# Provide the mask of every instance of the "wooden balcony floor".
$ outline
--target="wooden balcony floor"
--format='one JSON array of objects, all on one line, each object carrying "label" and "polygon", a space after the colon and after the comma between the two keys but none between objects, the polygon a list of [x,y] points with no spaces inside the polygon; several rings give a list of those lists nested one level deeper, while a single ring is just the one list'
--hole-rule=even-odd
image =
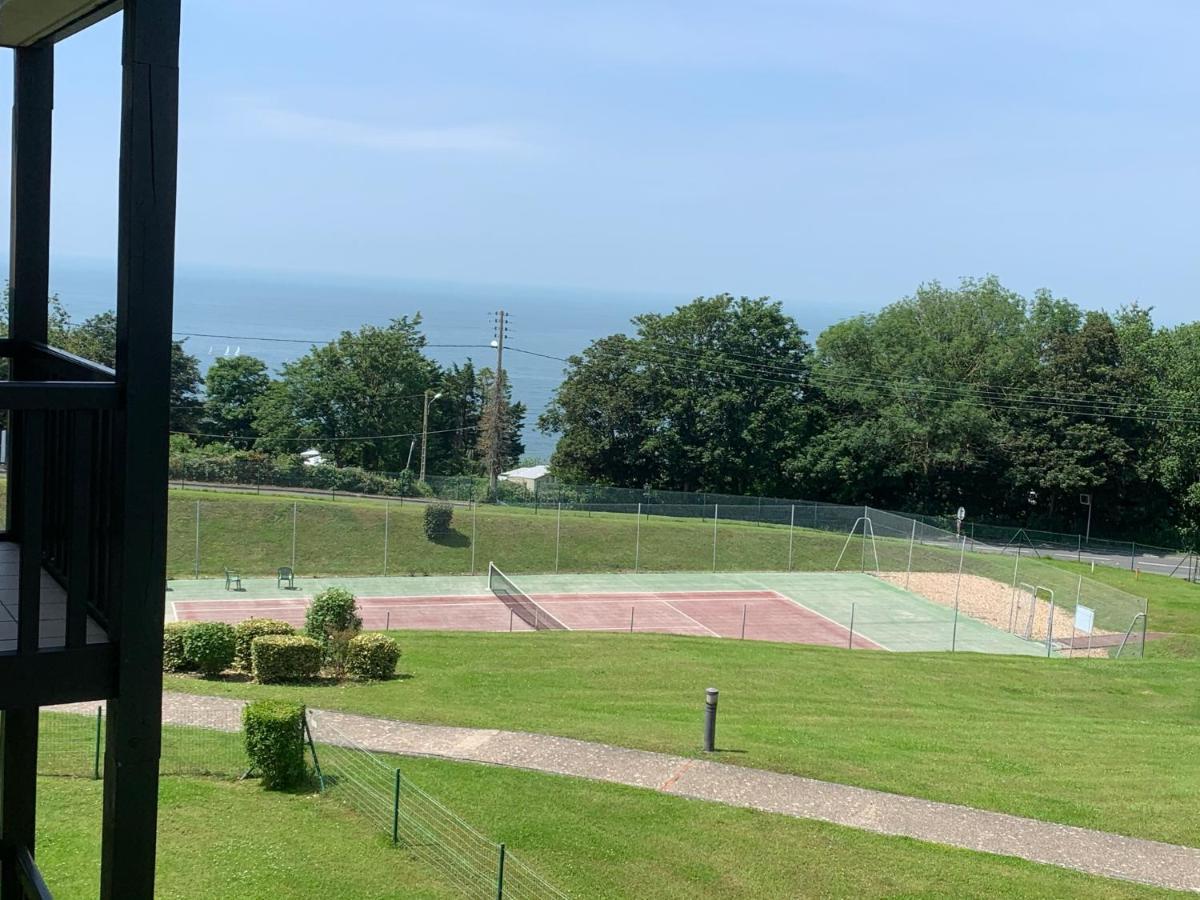
[{"label": "wooden balcony floor", "polygon": [[[20,547],[16,542],[0,542],[0,653],[15,653],[17,649],[18,611],[18,590]],[[61,648],[65,646],[66,614],[66,595],[62,588],[50,575],[43,571],[41,577],[41,598],[39,632],[39,649]],[[106,643],[107,637],[102,628],[89,617],[86,632],[87,644]]]}]

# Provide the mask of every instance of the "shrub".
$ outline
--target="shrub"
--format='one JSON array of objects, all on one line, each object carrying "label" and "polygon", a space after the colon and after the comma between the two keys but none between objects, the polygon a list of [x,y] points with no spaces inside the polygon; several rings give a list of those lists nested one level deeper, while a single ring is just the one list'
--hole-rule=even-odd
[{"label": "shrub", "polygon": [[263,635],[253,639],[251,646],[252,670],[255,680],[263,684],[310,680],[319,674],[322,658],[322,647],[316,640],[300,635]]},{"label": "shrub", "polygon": [[347,673],[356,680],[386,680],[394,675],[400,652],[397,642],[385,634],[371,633],[357,635],[349,643],[345,665]]},{"label": "shrub", "polygon": [[442,503],[431,503],[424,508],[423,521],[424,533],[427,539],[432,541],[446,536],[450,533],[453,516],[453,508],[450,504]]},{"label": "shrub", "polygon": [[339,632],[361,630],[363,620],[357,615],[355,598],[346,588],[332,587],[317,594],[306,613],[305,634],[319,643],[327,655],[332,641],[332,635]]},{"label": "shrub", "polygon": [[288,623],[276,620],[261,618],[252,618],[243,621],[235,626],[235,666],[245,671],[250,671],[252,666],[251,647],[253,640],[258,637],[268,635],[290,635],[295,634],[295,629]]},{"label": "shrub", "polygon": [[163,650],[163,657],[162,664],[164,672],[177,672],[194,671],[197,667],[195,661],[188,656],[185,647],[185,638],[187,634],[197,623],[191,622],[171,622],[164,625]]},{"label": "shrub", "polygon": [[260,774],[264,788],[272,790],[281,790],[295,787],[302,783],[306,775],[303,726],[305,707],[300,704],[271,700],[260,700],[247,705],[243,712],[243,729],[245,749],[252,769]]},{"label": "shrub", "polygon": [[232,665],[235,652],[235,637],[233,627],[223,622],[196,622],[184,631],[182,644],[185,658],[194,664],[195,668],[203,674],[209,676],[218,674]]}]

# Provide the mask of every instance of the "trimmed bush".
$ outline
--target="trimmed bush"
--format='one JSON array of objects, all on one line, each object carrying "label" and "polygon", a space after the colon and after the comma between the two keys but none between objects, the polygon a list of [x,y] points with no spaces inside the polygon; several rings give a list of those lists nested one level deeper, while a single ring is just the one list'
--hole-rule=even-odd
[{"label": "trimmed bush", "polygon": [[193,663],[197,670],[207,676],[217,675],[232,665],[235,652],[235,635],[232,626],[221,622],[196,622],[183,633],[183,649],[186,659]]},{"label": "trimmed bush", "polygon": [[361,630],[362,620],[357,614],[355,597],[348,590],[338,587],[331,587],[317,594],[306,613],[305,634],[319,643],[327,656],[334,634],[348,631],[355,632]]},{"label": "trimmed bush", "polygon": [[349,643],[345,665],[347,674],[356,680],[385,680],[393,677],[400,654],[400,650],[396,641],[387,635],[375,633],[357,635]]},{"label": "trimmed bush", "polygon": [[442,503],[431,503],[426,506],[423,513],[423,525],[425,537],[429,540],[433,541],[446,536],[450,533],[453,519],[453,508],[450,504]]},{"label": "trimmed bush", "polygon": [[250,671],[252,667],[251,646],[254,639],[261,636],[270,635],[295,635],[295,629],[290,624],[281,621],[263,618],[252,618],[243,621],[234,626],[235,636],[235,666],[244,671]]},{"label": "trimmed bush", "polygon": [[173,622],[164,624],[163,657],[162,664],[164,672],[177,672],[196,671],[196,662],[188,656],[184,644],[186,634],[198,623],[192,622]]},{"label": "trimmed bush", "polygon": [[262,700],[248,704],[243,710],[243,729],[245,749],[252,769],[260,775],[264,787],[270,790],[283,790],[299,786],[306,777],[303,724],[306,707],[300,704],[271,700]]},{"label": "trimmed bush", "polygon": [[254,638],[251,644],[252,671],[256,681],[266,684],[311,680],[319,674],[322,658],[322,647],[316,640],[300,635],[264,635]]}]

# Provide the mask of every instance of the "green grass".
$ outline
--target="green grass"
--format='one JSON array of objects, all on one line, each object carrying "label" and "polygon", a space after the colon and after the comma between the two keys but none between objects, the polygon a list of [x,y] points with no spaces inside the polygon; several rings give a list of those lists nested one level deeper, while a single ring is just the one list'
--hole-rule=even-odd
[{"label": "green grass", "polygon": [[[576,898],[742,898],[830,896],[1151,898],[1167,892],[1021,861],[621,787],[519,771],[430,760],[398,760],[408,776],[498,840],[503,840],[546,877]],[[165,898],[438,898],[458,896],[430,870],[349,809],[326,797],[261,791],[255,783],[168,776],[160,784],[157,896]],[[77,778],[40,778],[38,862],[59,899],[95,897],[98,868],[101,783]]]},{"label": "green grass", "polygon": [[887,654],[674,636],[547,632],[521,635],[396,633],[405,651],[399,668],[412,677],[379,684],[328,686],[270,686],[169,676],[166,688],[200,693],[300,699],[312,706],[413,721],[542,732],[678,754],[696,755],[704,687],[716,684],[722,691],[719,741],[728,762],[1178,843],[1200,845],[1194,799],[1200,788],[1200,760],[1200,669],[1168,659],[1124,662],[1012,658],[959,654]]},{"label": "green grass", "polygon": [[1093,571],[1089,565],[1062,561],[1053,561],[1054,566],[1070,573],[1079,574],[1140,597],[1148,598],[1150,630],[1200,636],[1200,585],[1191,583],[1183,579],[1159,574],[1137,574],[1127,569],[1097,565]]}]

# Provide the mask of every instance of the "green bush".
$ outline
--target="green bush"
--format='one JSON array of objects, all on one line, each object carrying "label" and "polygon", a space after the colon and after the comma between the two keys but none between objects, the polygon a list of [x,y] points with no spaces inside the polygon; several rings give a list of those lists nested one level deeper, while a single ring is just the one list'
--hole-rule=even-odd
[{"label": "green bush", "polygon": [[346,673],[356,680],[386,680],[394,675],[400,652],[397,642],[387,635],[375,633],[357,635],[349,643],[345,664]]},{"label": "green bush", "polygon": [[305,634],[320,644],[327,656],[331,647],[333,635],[349,631],[354,632],[361,630],[362,620],[357,614],[355,597],[348,590],[338,587],[331,587],[317,594],[306,613]]},{"label": "green bush", "polygon": [[233,627],[223,622],[196,622],[184,631],[182,644],[185,658],[194,664],[195,668],[203,674],[209,676],[218,674],[232,665],[235,652],[235,636]]},{"label": "green bush", "polygon": [[188,656],[185,647],[185,638],[187,634],[197,623],[196,622],[168,622],[164,627],[162,667],[165,672],[178,672],[195,671],[197,667],[195,661]]},{"label": "green bush", "polygon": [[299,786],[306,777],[303,727],[305,708],[302,704],[271,700],[262,700],[248,704],[243,710],[243,729],[245,748],[252,770],[260,775],[264,787],[271,790],[283,790]]},{"label": "green bush", "polygon": [[300,635],[264,635],[255,638],[251,644],[252,673],[256,681],[265,684],[311,680],[317,676],[320,670],[322,658],[322,647],[316,640]]},{"label": "green bush", "polygon": [[425,537],[432,541],[447,536],[451,530],[453,515],[453,508],[450,504],[442,503],[431,503],[425,507],[423,515],[423,524]]},{"label": "green bush", "polygon": [[253,640],[258,637],[268,635],[295,635],[295,629],[288,623],[276,620],[261,618],[251,618],[238,623],[235,627],[235,655],[234,662],[236,667],[244,671],[250,671],[252,666],[251,647]]}]

